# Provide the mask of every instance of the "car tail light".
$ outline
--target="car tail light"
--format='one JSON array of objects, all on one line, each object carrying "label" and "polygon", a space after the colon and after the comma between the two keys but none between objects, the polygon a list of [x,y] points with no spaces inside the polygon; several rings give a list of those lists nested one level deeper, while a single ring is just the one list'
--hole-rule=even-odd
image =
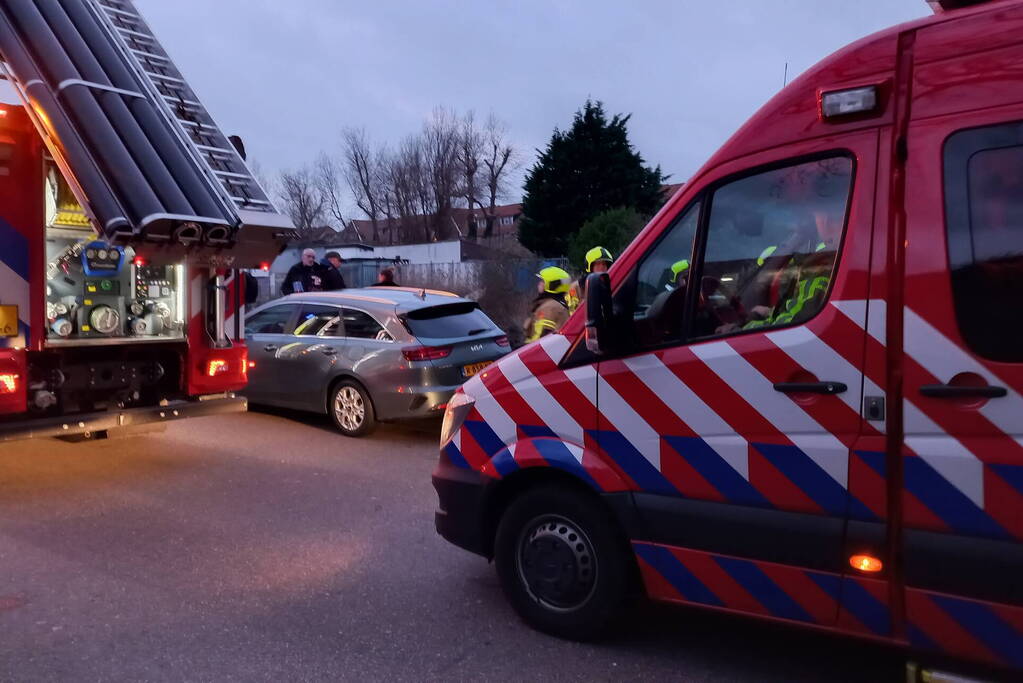
[{"label": "car tail light", "polygon": [[5,373],[0,375],[0,394],[15,394],[18,390],[18,385],[19,375],[14,373]]},{"label": "car tail light", "polygon": [[495,343],[499,346],[506,347],[510,345],[509,340],[507,336],[502,336],[495,339]]},{"label": "car tail light", "polygon": [[229,372],[229,365],[227,361],[222,359],[213,359],[208,362],[207,373],[208,377],[214,377]]},{"label": "car tail light", "polygon": [[409,347],[402,350],[404,358],[408,361],[416,361],[435,360],[444,358],[450,355],[452,351],[452,346],[420,346],[418,347]]}]

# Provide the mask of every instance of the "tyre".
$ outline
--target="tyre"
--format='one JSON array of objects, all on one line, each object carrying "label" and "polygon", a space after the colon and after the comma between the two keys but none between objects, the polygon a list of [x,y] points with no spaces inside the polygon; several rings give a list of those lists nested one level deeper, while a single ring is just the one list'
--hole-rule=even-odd
[{"label": "tyre", "polygon": [[581,493],[563,487],[545,486],[527,491],[512,501],[501,518],[495,537],[495,564],[503,590],[520,617],[532,627],[555,636],[575,640],[590,640],[605,631],[622,611],[629,596],[632,564],[630,549],[615,520],[597,501]]},{"label": "tyre", "polygon": [[339,383],[332,392],[328,406],[328,411],[337,429],[343,434],[350,437],[360,437],[369,434],[377,425],[373,404],[366,390],[357,382],[350,380],[346,380]]}]

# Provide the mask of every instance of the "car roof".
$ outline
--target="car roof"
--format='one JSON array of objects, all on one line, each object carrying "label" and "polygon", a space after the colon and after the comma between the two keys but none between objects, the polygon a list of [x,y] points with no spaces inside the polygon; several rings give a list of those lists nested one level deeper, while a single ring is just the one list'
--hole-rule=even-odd
[{"label": "car roof", "polygon": [[439,305],[466,302],[471,302],[450,292],[428,289],[404,287],[367,287],[325,292],[311,292],[291,294],[269,302],[265,305],[285,303],[317,303],[339,305],[347,305],[364,308],[393,308],[399,313]]}]

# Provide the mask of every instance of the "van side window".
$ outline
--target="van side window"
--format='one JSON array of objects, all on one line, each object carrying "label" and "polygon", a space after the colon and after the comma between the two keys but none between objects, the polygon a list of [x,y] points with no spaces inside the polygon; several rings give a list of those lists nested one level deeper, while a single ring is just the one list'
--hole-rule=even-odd
[{"label": "van side window", "polygon": [[643,346],[655,346],[663,343],[681,340],[683,335],[683,315],[686,297],[685,290],[700,213],[700,203],[696,202],[685,209],[668,230],[663,238],[651,251],[639,266],[637,281],[636,300],[633,314],[637,336]]},{"label": "van side window", "polygon": [[1023,121],[954,133],[946,142],[944,153],[944,180],[950,268],[954,304],[959,330],[968,346],[980,356],[996,361],[1023,362],[1023,327],[1020,323],[1020,307],[1023,300]]},{"label": "van side window", "polygon": [[845,225],[853,174],[853,162],[849,157],[838,156],[775,169],[738,179],[717,189],[712,198],[695,312],[690,323],[690,339],[802,323],[820,311],[826,301]]}]

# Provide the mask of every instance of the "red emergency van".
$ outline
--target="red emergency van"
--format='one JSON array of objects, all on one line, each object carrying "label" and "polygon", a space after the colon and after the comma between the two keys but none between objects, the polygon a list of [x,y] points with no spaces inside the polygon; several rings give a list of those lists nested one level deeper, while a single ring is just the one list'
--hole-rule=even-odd
[{"label": "red emergency van", "polygon": [[935,15],[861,39],[820,62],[766,103],[665,206],[611,269],[607,287],[591,275],[587,304],[557,333],[514,352],[467,382],[447,407],[434,483],[439,495],[438,532],[454,544],[495,560],[503,588],[522,618],[539,629],[567,637],[589,637],[607,625],[636,584],[652,599],[742,613],[1013,667],[1023,662],[1023,1],[933,2]]}]

